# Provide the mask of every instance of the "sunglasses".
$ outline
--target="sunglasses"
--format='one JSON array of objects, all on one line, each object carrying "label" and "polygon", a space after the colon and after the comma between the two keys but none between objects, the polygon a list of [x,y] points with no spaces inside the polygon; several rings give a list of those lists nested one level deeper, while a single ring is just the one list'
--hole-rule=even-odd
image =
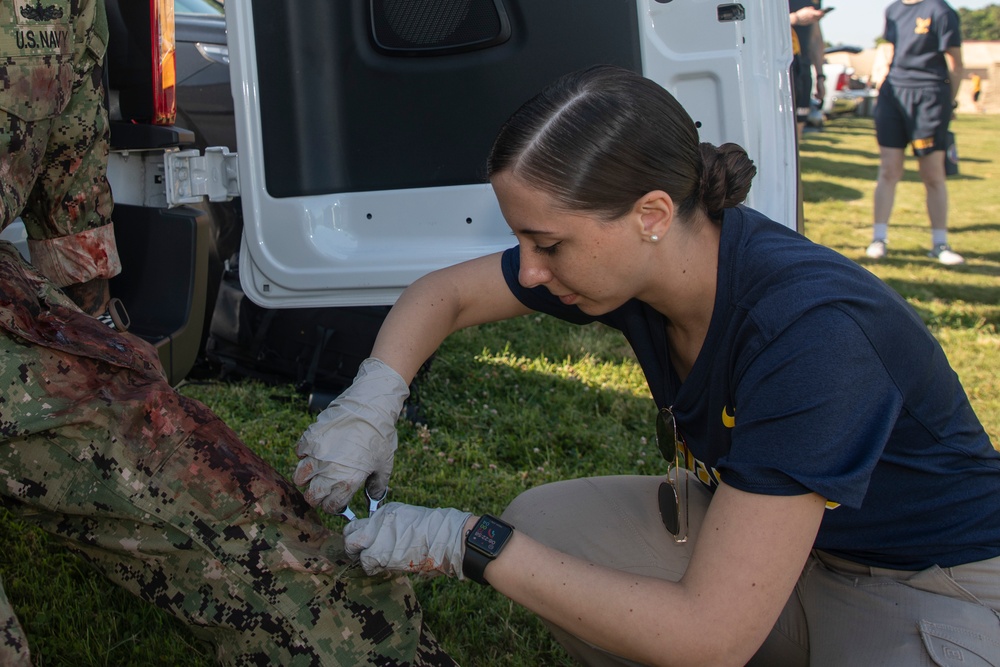
[{"label": "sunglasses", "polygon": [[667,480],[659,486],[658,497],[661,518],[665,527],[677,543],[687,542],[688,522],[688,476],[684,469],[684,462],[681,458],[685,455],[678,446],[678,433],[675,418],[670,408],[663,408],[658,412],[655,423],[657,444],[661,454],[668,464]]}]

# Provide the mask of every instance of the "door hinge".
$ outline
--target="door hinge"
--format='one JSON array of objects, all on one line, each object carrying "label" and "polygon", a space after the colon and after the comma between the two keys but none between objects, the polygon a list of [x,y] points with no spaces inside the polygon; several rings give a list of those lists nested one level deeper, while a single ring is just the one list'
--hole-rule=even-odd
[{"label": "door hinge", "polygon": [[206,197],[211,202],[228,201],[240,195],[237,153],[232,153],[225,147],[207,147],[203,156],[197,149],[169,152],[164,155],[164,174],[168,207],[199,202]]}]

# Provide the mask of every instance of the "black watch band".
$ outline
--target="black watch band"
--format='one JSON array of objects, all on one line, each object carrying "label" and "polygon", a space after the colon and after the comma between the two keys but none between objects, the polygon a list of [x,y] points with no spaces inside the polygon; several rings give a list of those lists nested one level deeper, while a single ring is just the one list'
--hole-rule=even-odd
[{"label": "black watch band", "polygon": [[487,514],[479,518],[475,526],[467,533],[465,543],[465,554],[463,560],[463,572],[464,576],[482,585],[489,585],[484,576],[486,567],[498,556],[513,533],[514,527],[494,516]]}]

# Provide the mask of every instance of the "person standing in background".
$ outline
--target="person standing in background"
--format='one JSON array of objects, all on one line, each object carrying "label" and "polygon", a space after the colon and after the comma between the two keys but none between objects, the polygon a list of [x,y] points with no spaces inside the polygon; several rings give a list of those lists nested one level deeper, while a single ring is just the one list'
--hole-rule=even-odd
[{"label": "person standing in background", "polygon": [[793,53],[792,76],[793,97],[796,113],[797,139],[801,140],[802,132],[810,110],[813,85],[813,69],[815,69],[816,96],[823,100],[825,96],[825,77],[823,73],[823,65],[825,61],[824,42],[819,22],[826,12],[820,8],[820,0],[789,0],[790,23],[792,28]]},{"label": "person standing in background", "polygon": [[919,172],[926,191],[926,206],[931,225],[932,247],[928,255],[945,265],[964,264],[964,258],[949,247],[947,233],[948,199],[945,165],[948,131],[962,75],[961,36],[959,15],[943,0],[896,0],[886,10],[885,39],[892,48],[889,72],[879,91],[879,101],[875,111],[876,135],[880,151],[880,164],[874,196],[874,220],[872,241],[866,250],[866,255],[875,261],[884,258],[887,252],[888,225],[894,203],[896,188],[903,175],[905,150],[910,143],[917,158]]},{"label": "person standing in background", "polygon": [[979,102],[981,95],[981,77],[975,73],[970,74],[971,94],[974,108],[981,113],[983,110]]}]

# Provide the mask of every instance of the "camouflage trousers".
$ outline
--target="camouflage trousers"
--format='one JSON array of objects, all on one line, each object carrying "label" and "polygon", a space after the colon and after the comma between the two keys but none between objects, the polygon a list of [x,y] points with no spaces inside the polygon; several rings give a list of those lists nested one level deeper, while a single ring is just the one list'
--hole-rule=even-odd
[{"label": "camouflage trousers", "polygon": [[[164,380],[154,349],[132,335],[113,332],[80,310],[19,257],[12,245],[0,241],[0,496],[20,519],[40,526],[100,569],[110,580],[181,619],[198,635],[212,642],[222,663],[237,665],[454,665],[422,623],[422,611],[406,578],[368,578],[342,554],[342,537],[325,528],[297,490],[243,444],[207,407],[174,391]],[[27,661],[27,651],[12,616],[2,617],[5,599],[0,599],[0,637],[10,653]]]}]

